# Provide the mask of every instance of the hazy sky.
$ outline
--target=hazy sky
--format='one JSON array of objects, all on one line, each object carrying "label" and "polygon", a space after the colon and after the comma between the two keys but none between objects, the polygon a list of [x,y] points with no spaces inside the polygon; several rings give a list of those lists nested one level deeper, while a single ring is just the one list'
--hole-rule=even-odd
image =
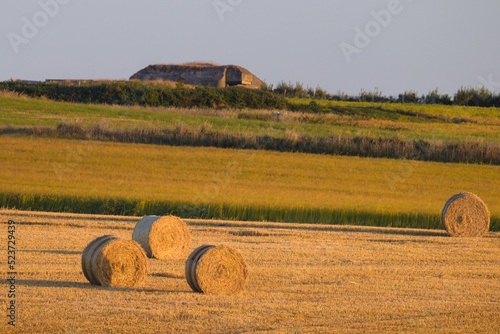
[{"label": "hazy sky", "polygon": [[203,61],[241,65],[268,83],[276,84],[280,81],[300,82],[313,88],[318,85],[332,93],[341,91],[356,95],[361,89],[372,90],[377,86],[386,96],[412,89],[421,94],[437,88],[442,93],[454,93],[461,85],[477,87],[485,84],[500,93],[500,0],[373,0],[369,1],[327,0],[29,0],[1,0],[0,5],[0,81],[12,78],[39,80],[50,78],[101,79],[125,79],[149,64]]}]

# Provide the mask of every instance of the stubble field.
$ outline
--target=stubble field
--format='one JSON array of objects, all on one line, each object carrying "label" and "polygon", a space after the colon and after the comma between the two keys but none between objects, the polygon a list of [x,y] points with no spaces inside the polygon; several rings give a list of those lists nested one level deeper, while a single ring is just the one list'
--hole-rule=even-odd
[{"label": "stubble field", "polygon": [[[120,332],[135,333],[234,333],[251,332],[274,333],[347,332],[500,333],[500,233],[489,233],[485,238],[450,238],[442,231],[343,226],[329,226],[217,221],[213,220],[186,220],[192,235],[191,251],[203,244],[223,244],[239,249],[251,268],[250,278],[245,292],[234,296],[206,295],[192,292],[184,277],[184,259],[172,261],[149,260],[149,274],[143,287],[136,289],[105,288],[90,285],[83,276],[80,265],[81,252],[90,241],[101,235],[111,234],[130,239],[134,225],[141,217],[77,215],[3,210],[0,215],[2,257],[0,271],[4,278],[7,274],[7,220],[16,221],[17,311],[17,332],[58,333]],[[8,285],[4,279],[0,284],[0,304],[6,306]],[[10,330],[6,316],[1,316],[0,333]]]}]

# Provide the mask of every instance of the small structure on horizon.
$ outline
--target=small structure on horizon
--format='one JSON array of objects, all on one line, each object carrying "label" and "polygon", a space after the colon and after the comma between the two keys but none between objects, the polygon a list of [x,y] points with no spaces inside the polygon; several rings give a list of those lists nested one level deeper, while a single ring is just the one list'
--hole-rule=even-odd
[{"label": "small structure on horizon", "polygon": [[262,87],[263,83],[260,79],[247,70],[239,66],[233,65],[218,65],[210,63],[189,63],[185,64],[151,65],[141,70],[130,77],[130,80],[154,81],[157,80],[177,82],[181,82],[188,85],[198,85],[216,87],[241,86],[249,88],[253,88],[257,89]]}]

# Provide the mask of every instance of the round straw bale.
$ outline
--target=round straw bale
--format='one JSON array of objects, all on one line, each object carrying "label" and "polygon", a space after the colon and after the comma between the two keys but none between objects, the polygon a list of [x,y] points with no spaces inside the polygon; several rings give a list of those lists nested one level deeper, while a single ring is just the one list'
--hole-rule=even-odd
[{"label": "round straw bale", "polygon": [[489,230],[490,220],[490,214],[486,205],[477,195],[469,192],[462,192],[452,196],[445,204],[441,213],[441,222],[444,228],[451,236],[464,237],[481,237]]},{"label": "round straw bale", "polygon": [[202,245],[194,250],[189,256],[186,261],[185,270],[185,276],[189,285],[194,291],[198,292],[202,292],[196,280],[196,276],[195,274],[197,262],[207,249],[213,248],[216,246],[208,245]]},{"label": "round straw bale", "polygon": [[211,294],[235,294],[242,291],[246,284],[248,278],[249,272],[248,266],[241,254],[238,251],[227,246],[218,246],[204,245],[194,250],[188,258],[186,262],[186,278],[190,286],[194,291]]},{"label": "round straw bale", "polygon": [[185,256],[189,247],[191,239],[188,227],[180,218],[173,216],[146,216],[137,223],[133,232],[132,239],[140,244],[145,251],[147,256],[151,258],[164,259],[178,259]]},{"label": "round straw bale", "polygon": [[96,278],[92,269],[92,255],[97,248],[98,252],[105,244],[112,240],[116,240],[117,237],[109,235],[105,235],[95,239],[88,244],[84,250],[82,254],[81,262],[82,266],[82,270],[84,275],[91,284],[100,285],[99,281]]},{"label": "round straw bale", "polygon": [[113,236],[106,235],[98,238],[89,243],[82,253],[82,269],[85,276],[92,284],[105,286],[120,287],[135,287],[143,283],[147,274],[147,258],[142,248],[135,241],[129,240],[121,240]]}]

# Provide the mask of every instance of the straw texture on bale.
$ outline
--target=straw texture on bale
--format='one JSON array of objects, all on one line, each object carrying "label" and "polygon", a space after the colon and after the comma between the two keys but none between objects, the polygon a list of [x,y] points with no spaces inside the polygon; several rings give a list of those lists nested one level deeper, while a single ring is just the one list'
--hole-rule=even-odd
[{"label": "straw texture on bale", "polygon": [[481,237],[489,230],[490,222],[490,214],[486,205],[477,195],[469,192],[462,192],[452,196],[446,203],[443,208],[441,215],[441,220],[443,227],[451,236],[462,237]]},{"label": "straw texture on bale", "polygon": [[248,266],[241,254],[236,250],[226,246],[203,245],[194,250],[187,259],[185,268],[187,281],[192,290],[198,292],[212,294],[223,294],[225,295],[238,293],[244,290],[248,278],[249,272]]},{"label": "straw texture on bale", "polygon": [[106,235],[94,240],[87,245],[82,254],[82,271],[89,282],[95,285],[100,285],[108,287],[137,287],[143,283],[147,274],[147,258],[143,249],[135,241],[129,240],[121,240],[114,236]]},{"label": "straw texture on bale", "polygon": [[179,259],[185,256],[189,248],[191,239],[188,227],[180,218],[173,216],[146,216],[137,223],[133,232],[132,239],[141,245],[145,251],[147,256],[151,258],[162,259]]}]

